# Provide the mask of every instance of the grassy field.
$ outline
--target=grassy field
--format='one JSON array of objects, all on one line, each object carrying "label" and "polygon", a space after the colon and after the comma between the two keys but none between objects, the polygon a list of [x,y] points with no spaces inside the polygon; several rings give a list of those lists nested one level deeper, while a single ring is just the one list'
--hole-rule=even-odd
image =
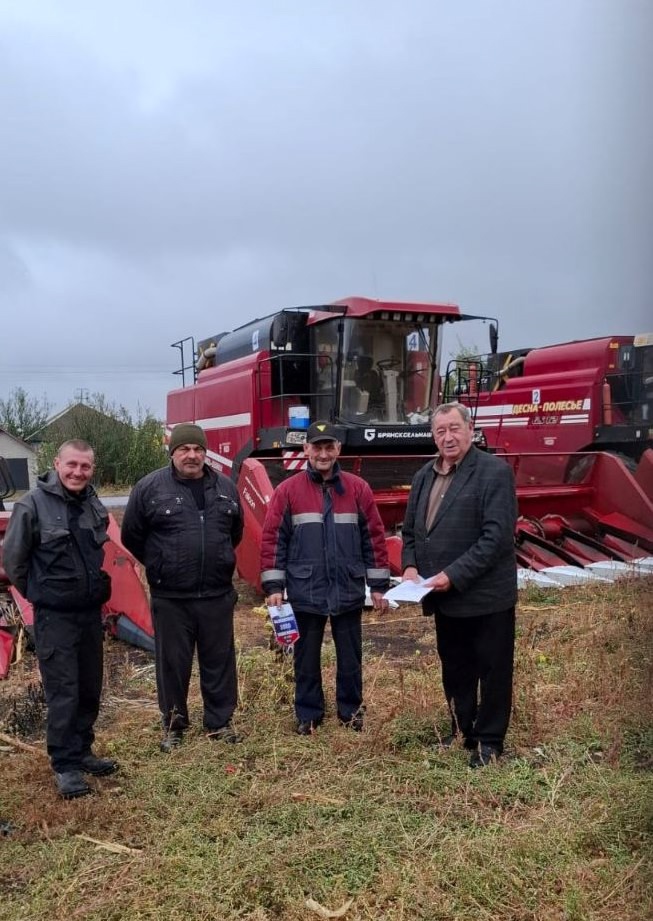
[{"label": "grassy field", "polygon": [[652,583],[640,580],[616,586],[522,594],[520,601],[514,712],[505,759],[483,770],[470,772],[464,750],[437,751],[436,741],[447,725],[431,622],[412,607],[388,614],[385,625],[369,614],[365,628],[367,729],[359,735],[337,726],[334,716],[332,647],[325,646],[325,677],[329,698],[328,720],[313,738],[293,734],[290,664],[268,650],[257,599],[244,590],[237,619],[241,705],[237,723],[247,736],[243,745],[227,747],[203,737],[196,680],[192,696],[194,727],[183,746],[169,757],[160,754],[153,667],[146,655],[115,642],[108,642],[104,698],[97,749],[120,759],[121,772],[113,777],[92,781],[97,795],[66,803],[57,798],[42,747],[43,711],[33,659],[26,658],[0,687],[0,728],[40,750],[35,753],[6,744],[0,749],[0,915],[6,921],[17,919],[131,919],[229,919],[301,921],[340,914],[349,921],[366,919],[454,921],[638,921],[653,916],[651,843],[653,736],[651,721]]}]

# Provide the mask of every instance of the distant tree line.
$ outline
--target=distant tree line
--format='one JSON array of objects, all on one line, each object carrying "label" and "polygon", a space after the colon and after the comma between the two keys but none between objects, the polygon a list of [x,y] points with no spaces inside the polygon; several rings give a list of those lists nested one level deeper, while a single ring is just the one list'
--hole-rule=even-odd
[{"label": "distant tree line", "polygon": [[16,437],[27,440],[29,436],[43,427],[46,423],[52,407],[44,396],[40,399],[29,397],[26,391],[19,386],[11,392],[7,400],[0,399],[0,427]]},{"label": "distant tree line", "polygon": [[102,486],[131,486],[145,474],[166,464],[167,456],[163,443],[163,426],[149,411],[139,411],[135,419],[124,407],[109,402],[103,394],[95,393],[48,425],[51,407],[46,398],[37,399],[29,396],[22,388],[15,388],[6,400],[0,399],[0,426],[11,434],[24,440],[39,442],[38,467],[40,473],[51,467],[56,451],[62,442],[72,439],[83,439],[94,447],[96,458],[95,484]]}]

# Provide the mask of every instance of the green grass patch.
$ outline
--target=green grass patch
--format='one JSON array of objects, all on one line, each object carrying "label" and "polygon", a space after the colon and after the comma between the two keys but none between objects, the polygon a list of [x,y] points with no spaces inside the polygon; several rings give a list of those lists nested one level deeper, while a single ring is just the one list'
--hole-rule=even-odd
[{"label": "green grass patch", "polygon": [[[56,798],[46,760],[19,750],[0,753],[0,820],[12,827],[1,843],[0,885],[3,921],[163,919],[300,921],[321,916],[308,900],[334,911],[354,899],[344,917],[350,920],[490,921],[635,921],[653,915],[651,852],[653,730],[650,725],[651,651],[650,585],[641,584],[570,592],[552,604],[523,598],[519,619],[514,713],[505,756],[498,765],[471,772],[464,749],[439,750],[436,743],[448,726],[435,654],[410,655],[410,643],[427,650],[431,623],[419,618],[402,630],[394,657],[391,630],[366,637],[367,723],[361,735],[340,727],[335,719],[333,655],[328,647],[323,670],[328,699],[327,720],[314,736],[302,739],[293,733],[291,662],[241,640],[238,660],[241,698],[238,725],[247,735],[241,746],[210,742],[201,731],[201,708],[195,680],[191,700],[193,727],[181,747],[169,756],[161,756],[151,668],[123,646],[111,651],[98,746],[121,760],[121,773],[93,783],[97,795],[66,804]],[[33,662],[26,661],[1,691],[16,695],[36,679]]]}]

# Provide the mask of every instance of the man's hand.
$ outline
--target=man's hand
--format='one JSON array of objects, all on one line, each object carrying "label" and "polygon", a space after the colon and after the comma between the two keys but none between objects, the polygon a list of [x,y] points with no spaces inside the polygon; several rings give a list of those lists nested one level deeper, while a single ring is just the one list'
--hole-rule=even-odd
[{"label": "man's hand", "polygon": [[408,566],[404,571],[402,577],[402,581],[410,581],[419,582],[419,576],[417,568],[413,566]]},{"label": "man's hand", "polygon": [[389,606],[389,602],[383,597],[383,593],[377,592],[371,592],[371,596],[374,610],[382,614],[388,610]]},{"label": "man's hand", "polygon": [[283,604],[283,593],[275,593],[266,597],[266,605],[269,607],[278,607],[280,608]]},{"label": "man's hand", "polygon": [[444,592],[450,590],[451,586],[451,582],[448,576],[443,572],[441,572],[425,581],[424,585],[429,587],[434,591]]}]

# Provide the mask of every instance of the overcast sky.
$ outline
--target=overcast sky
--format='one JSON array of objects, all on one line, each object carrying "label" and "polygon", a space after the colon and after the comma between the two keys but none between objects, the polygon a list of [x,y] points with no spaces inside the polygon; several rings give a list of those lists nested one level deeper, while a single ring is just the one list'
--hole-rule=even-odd
[{"label": "overcast sky", "polygon": [[501,349],[653,329],[653,0],[286,0],[110,0],[0,0],[0,399],[18,386],[62,409],[81,390],[97,392],[135,412],[138,403],[162,418],[178,357],[169,344],[188,335],[201,339],[288,306],[332,301],[351,294],[408,300],[452,300],[468,312],[496,315],[501,323]]}]

